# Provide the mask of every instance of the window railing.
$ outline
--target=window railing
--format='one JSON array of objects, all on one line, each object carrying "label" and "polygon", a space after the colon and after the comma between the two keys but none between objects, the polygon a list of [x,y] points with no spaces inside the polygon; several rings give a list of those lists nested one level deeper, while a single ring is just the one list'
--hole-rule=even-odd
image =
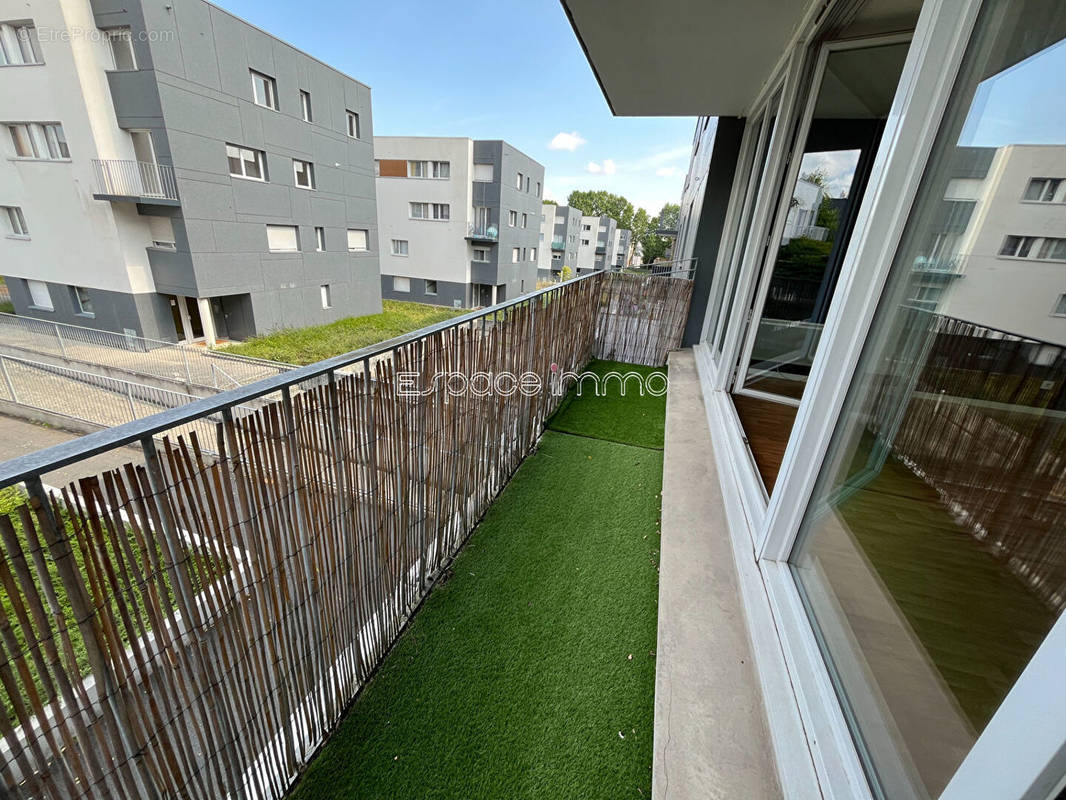
[{"label": "window railing", "polygon": [[[0,785],[18,796],[144,797],[158,795],[280,798],[382,660],[410,617],[527,454],[578,373],[593,356],[662,365],[668,350],[679,346],[692,290],[692,281],[596,272],[360,350],[305,366],[0,464],[0,489],[23,484],[0,516],[0,564],[11,564],[7,670],[0,692],[8,732],[0,743]],[[97,474],[87,459],[131,445],[141,448],[126,466]],[[44,485],[48,472],[80,465],[86,477],[54,490]]]},{"label": "window railing", "polygon": [[95,194],[136,199],[156,199],[174,201],[179,199],[173,166],[130,160],[104,159],[94,159],[93,163],[96,185]]},{"label": "window railing", "polygon": [[468,238],[490,241],[498,241],[499,237],[498,227],[494,225],[475,223],[469,223],[468,228]]}]

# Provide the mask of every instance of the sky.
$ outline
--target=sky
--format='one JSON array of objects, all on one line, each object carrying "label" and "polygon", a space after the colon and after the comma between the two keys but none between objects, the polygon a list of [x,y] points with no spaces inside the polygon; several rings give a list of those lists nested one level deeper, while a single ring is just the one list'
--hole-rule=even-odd
[{"label": "sky", "polygon": [[417,0],[366,1],[314,0],[214,0],[217,4],[371,87],[375,135],[450,136],[505,140],[545,166],[545,197],[563,202],[573,189],[604,189],[625,196],[635,205],[656,215],[665,202],[679,203],[696,121],[692,118],[614,118],[558,0],[534,0],[530,2],[467,0],[461,3]]}]

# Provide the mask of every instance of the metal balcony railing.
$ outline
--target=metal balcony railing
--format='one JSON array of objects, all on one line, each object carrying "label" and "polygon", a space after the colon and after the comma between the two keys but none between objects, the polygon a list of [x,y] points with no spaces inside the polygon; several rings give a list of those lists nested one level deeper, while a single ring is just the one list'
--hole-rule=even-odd
[{"label": "metal balcony railing", "polygon": [[106,159],[93,159],[96,187],[95,194],[110,197],[178,201],[177,186],[173,166],[130,160]]},{"label": "metal balcony railing", "polygon": [[959,255],[944,258],[919,256],[914,260],[912,267],[914,271],[942,275],[960,275],[966,259]]},{"label": "metal balcony railing", "polygon": [[551,244],[551,250],[566,250],[566,244],[564,240],[554,239]]},{"label": "metal balcony railing", "polygon": [[476,223],[469,223],[467,238],[476,240],[497,242],[499,238],[499,234],[497,226],[493,225],[484,225]]}]

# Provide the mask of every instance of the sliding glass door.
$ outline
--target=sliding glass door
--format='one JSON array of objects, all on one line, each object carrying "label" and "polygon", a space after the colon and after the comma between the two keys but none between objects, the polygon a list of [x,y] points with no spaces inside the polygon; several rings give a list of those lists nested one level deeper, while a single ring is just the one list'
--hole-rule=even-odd
[{"label": "sliding glass door", "polygon": [[[1066,116],[1066,5],[1047,0],[988,1],[982,9],[869,334],[789,562],[875,795],[896,800],[940,797],[1066,607]],[[808,236],[804,252],[814,252],[813,242],[828,241],[797,275],[798,249],[785,240],[768,281],[737,389],[801,396],[827,293],[833,289],[837,241]],[[836,153],[827,180],[839,175],[848,203],[861,188],[863,151],[858,137],[828,151],[821,143],[805,151]],[[819,203],[814,228],[831,228],[829,210],[837,210],[836,237],[845,236],[851,208],[831,204],[840,191],[833,187]],[[1046,699],[1062,695],[1064,676],[1046,685]],[[1015,729],[1016,748],[1040,733]],[[798,209],[814,210],[814,203],[796,193]],[[811,221],[796,213],[793,232]],[[787,291],[785,280],[809,281]],[[1007,753],[998,769],[1013,769]]]}]

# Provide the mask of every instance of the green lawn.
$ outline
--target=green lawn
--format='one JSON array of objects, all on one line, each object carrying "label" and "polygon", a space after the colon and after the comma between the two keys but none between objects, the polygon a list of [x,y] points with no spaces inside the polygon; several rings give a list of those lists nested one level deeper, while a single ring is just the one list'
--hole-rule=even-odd
[{"label": "green lawn", "polygon": [[[599,439],[593,425],[578,436],[549,430],[502,493],[453,564],[450,578],[432,592],[415,619],[294,790],[294,798],[604,798],[650,798],[652,753],[657,584],[662,452]],[[651,412],[636,405],[615,408],[644,442]],[[570,404],[573,415],[581,406],[614,404],[611,399],[585,396]]]},{"label": "green lawn", "polygon": [[[619,373],[623,378],[630,373],[637,373],[645,379],[654,373],[665,375],[665,369],[646,367],[610,361],[594,361],[584,370],[600,377],[601,391],[606,390],[606,395],[596,397],[596,383],[592,380],[583,380],[581,396],[571,392],[549,422],[548,427],[554,430],[660,449],[664,446],[665,413],[666,397],[640,393],[637,379],[626,379],[624,396],[618,389],[622,382],[617,378],[602,380],[608,373]],[[652,389],[657,391],[665,387],[665,382],[656,379],[650,384]]]},{"label": "green lawn", "polygon": [[328,324],[297,329],[283,329],[226,347],[225,352],[293,364],[304,365],[349,352],[467,313],[468,309],[459,309],[409,302],[383,300],[383,313],[359,317],[351,317]]}]

